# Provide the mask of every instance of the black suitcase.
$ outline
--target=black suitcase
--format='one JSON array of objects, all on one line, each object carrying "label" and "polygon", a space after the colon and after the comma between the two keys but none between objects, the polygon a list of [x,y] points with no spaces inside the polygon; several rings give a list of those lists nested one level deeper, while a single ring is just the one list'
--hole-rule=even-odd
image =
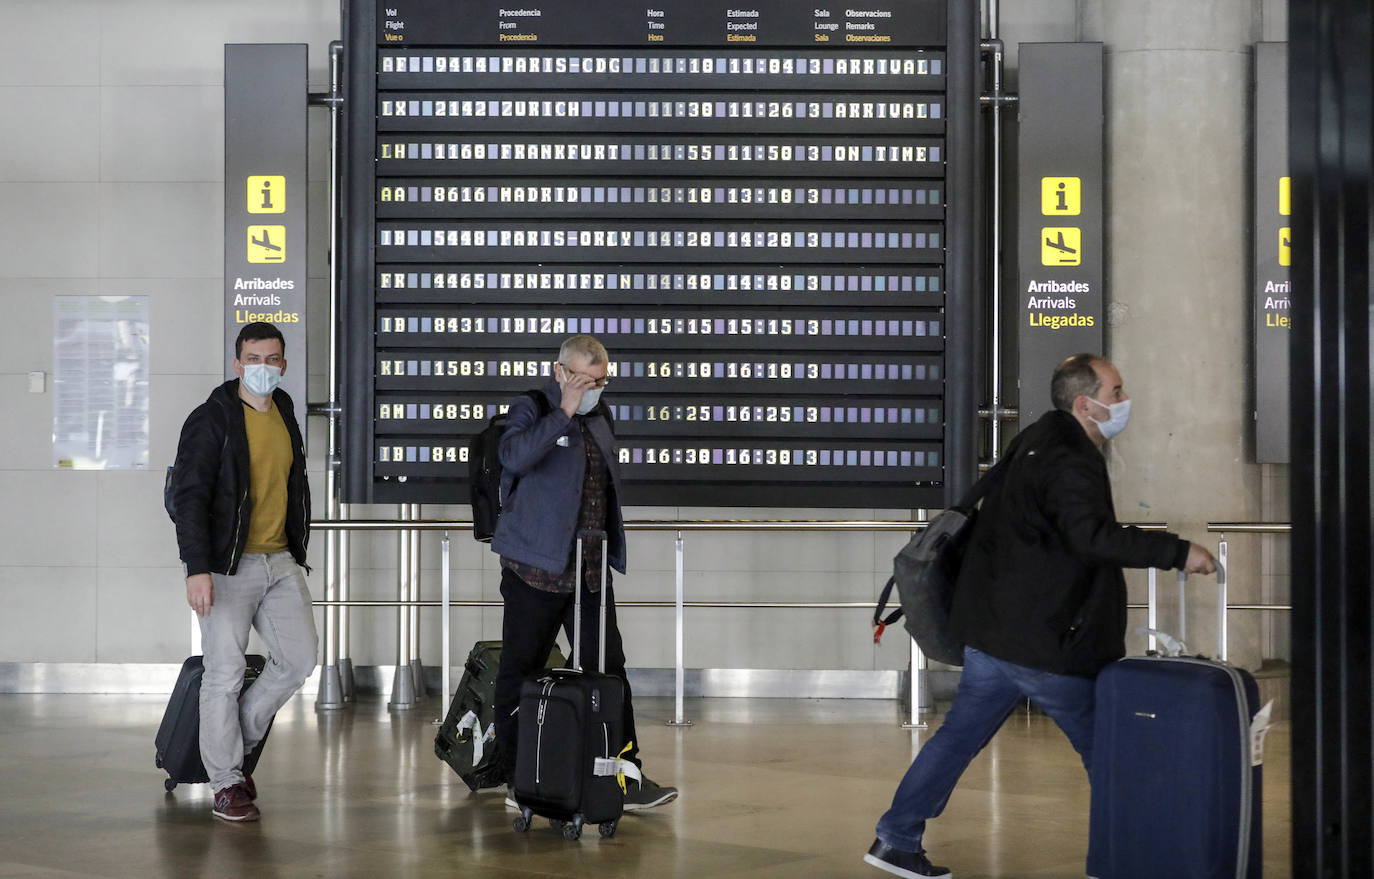
[{"label": "black suitcase", "polygon": [[[500,661],[501,641],[479,641],[472,648],[465,663],[464,672],[447,712],[445,720],[437,732],[434,745],[436,756],[448,764],[472,791],[504,785],[507,780],[494,744],[495,690]],[[545,668],[561,668],[566,661],[556,643],[546,663]]]},{"label": "black suitcase", "polygon": [[[201,759],[199,747],[200,714],[199,709],[201,682],[204,670],[202,656],[193,656],[184,661],[155,740],[155,766],[167,771],[168,777],[164,782],[165,789],[170,792],[180,783],[205,783],[210,780]],[[265,657],[250,654],[245,656],[246,664],[244,684],[239,697],[254,683],[265,667]],[[254,750],[244,756],[243,771],[250,774],[257,764],[271,728],[271,724]]]},{"label": "black suitcase", "polygon": [[1132,657],[1110,664],[1097,678],[1094,748],[1092,760],[1090,834],[1087,873],[1097,879],[1158,879],[1163,876],[1196,879],[1261,879],[1261,766],[1250,728],[1258,708],[1258,689],[1251,674],[1224,663],[1188,657]]},{"label": "black suitcase", "polygon": [[[534,814],[546,817],[571,841],[580,837],[583,824],[596,823],[602,837],[613,837],[623,810],[625,792],[622,786],[624,775],[638,776],[637,766],[620,759],[626,744],[623,740],[624,685],[619,677],[581,670],[581,582],[575,588],[573,656],[578,669],[554,669],[522,685],[519,712],[518,746],[513,794],[521,813],[514,821],[516,831],[528,831]],[[603,531],[580,532],[575,569],[581,578],[583,542],[589,538],[606,539]],[[600,603],[599,669],[603,669],[606,621],[604,594]],[[606,583],[606,552],[602,554],[602,584]]]}]

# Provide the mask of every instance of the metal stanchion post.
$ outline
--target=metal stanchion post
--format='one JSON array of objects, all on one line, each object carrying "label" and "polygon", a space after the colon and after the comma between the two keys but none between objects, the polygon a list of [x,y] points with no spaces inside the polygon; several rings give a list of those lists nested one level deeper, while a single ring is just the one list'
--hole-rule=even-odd
[{"label": "metal stanchion post", "polygon": [[441,676],[442,697],[440,704],[440,715],[433,719],[433,724],[442,724],[447,702],[453,694],[450,682],[451,651],[450,614],[450,540],[448,532],[444,532],[441,544]]},{"label": "metal stanchion post", "polygon": [[1156,637],[1152,632],[1158,628],[1157,621],[1157,569],[1152,567],[1148,569],[1147,625],[1151,632],[1147,639],[1147,651],[1154,653],[1157,649]]},{"label": "metal stanchion post", "polygon": [[[413,605],[408,608],[410,616],[409,625],[410,629],[409,664],[414,680],[415,698],[420,699],[427,697],[427,689],[424,683],[420,644],[420,610],[418,605]],[[419,601],[421,597],[422,577],[422,531],[414,530],[411,534],[410,596],[412,601]],[[415,503],[411,508],[411,521],[419,521],[423,518],[421,505]]]},{"label": "metal stanchion post", "polygon": [[1179,609],[1178,613],[1179,625],[1179,630],[1177,634],[1178,640],[1186,644],[1187,634],[1187,612],[1186,595],[1187,575],[1184,571],[1180,570],[1177,575],[1178,579],[1179,595]]},{"label": "metal stanchion post", "polygon": [[[337,662],[340,680],[341,696],[345,703],[355,701],[355,689],[349,639],[350,627],[350,608],[344,604],[338,607],[338,642],[339,656]],[[347,601],[351,599],[350,575],[351,559],[351,538],[349,530],[341,530],[339,534],[339,601]],[[350,516],[348,506],[341,503],[339,507],[339,520],[347,520]]]},{"label": "metal stanchion post", "polygon": [[923,678],[928,668],[928,661],[914,639],[909,639],[911,652],[910,667],[910,694],[909,719],[901,724],[903,729],[926,729],[929,725],[920,719],[921,710],[929,708],[926,696]]},{"label": "metal stanchion post", "polygon": [[1228,553],[1228,542],[1224,537],[1219,541],[1217,562],[1218,600],[1218,649],[1220,659],[1224,661],[1228,660],[1228,590],[1227,575]]},{"label": "metal stanchion post", "polygon": [[[330,111],[329,187],[330,319],[328,373],[328,423],[326,477],[326,505],[328,518],[337,520],[339,507],[338,479],[340,462],[338,448],[339,411],[337,370],[338,364],[338,224],[340,120],[339,106],[342,100],[342,42],[336,41],[330,43],[330,90],[326,100]],[[335,710],[345,707],[338,661],[339,606],[328,606],[323,611],[323,654],[315,708],[319,710]],[[339,533],[331,532],[326,535],[324,575],[326,598],[338,600]]]},{"label": "metal stanchion post", "polygon": [[[414,677],[409,664],[408,650],[410,645],[409,630],[410,615],[408,606],[403,603],[398,607],[397,646],[397,657],[391,699],[388,703],[388,710],[406,710],[416,707]],[[410,547],[413,531],[403,529],[398,532],[398,601],[409,602],[410,569],[411,559]],[[401,521],[409,521],[409,505],[401,505],[397,515]]]},{"label": "metal stanchion post", "polygon": [[675,717],[666,725],[680,727],[692,726],[692,722],[684,718],[685,677],[684,654],[684,543],[681,531],[678,531],[675,543],[675,636],[676,646],[675,669]]},{"label": "metal stanchion post", "polygon": [[[903,729],[924,729],[929,726],[919,718],[922,709],[930,706],[922,704],[925,696],[923,678],[929,663],[913,637],[910,641],[910,694],[909,719],[901,725]],[[919,508],[916,512],[916,521],[920,523],[929,522],[928,510]]]}]

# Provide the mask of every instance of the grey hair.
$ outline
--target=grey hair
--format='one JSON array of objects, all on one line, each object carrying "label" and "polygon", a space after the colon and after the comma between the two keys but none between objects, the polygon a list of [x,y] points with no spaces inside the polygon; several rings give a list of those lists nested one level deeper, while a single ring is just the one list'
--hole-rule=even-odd
[{"label": "grey hair", "polygon": [[1069,357],[1060,363],[1054,371],[1051,383],[1051,399],[1055,409],[1071,413],[1075,399],[1080,395],[1095,398],[1101,387],[1101,380],[1094,367],[1096,363],[1105,361],[1102,357],[1089,353],[1080,353]]},{"label": "grey hair", "polygon": [[607,351],[600,341],[591,335],[576,335],[565,340],[559,349],[558,362],[566,366],[570,366],[570,360],[584,356],[594,365],[608,363],[609,359]]}]

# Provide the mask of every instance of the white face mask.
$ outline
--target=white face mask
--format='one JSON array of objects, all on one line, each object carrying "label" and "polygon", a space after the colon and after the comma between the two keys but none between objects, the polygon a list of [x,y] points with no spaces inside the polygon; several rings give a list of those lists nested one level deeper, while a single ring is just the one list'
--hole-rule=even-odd
[{"label": "white face mask", "polygon": [[273,391],[280,383],[282,379],[282,372],[280,367],[261,363],[251,363],[243,366],[243,385],[252,394],[259,397],[266,397],[271,395]]},{"label": "white face mask", "polygon": [[1108,410],[1109,416],[1106,421],[1095,421],[1104,438],[1109,439],[1118,434],[1127,426],[1131,407],[1129,399],[1108,405],[1089,397],[1090,401]]},{"label": "white face mask", "polygon": [[590,388],[584,392],[577,410],[577,414],[582,415],[590,413],[596,406],[604,388]]}]

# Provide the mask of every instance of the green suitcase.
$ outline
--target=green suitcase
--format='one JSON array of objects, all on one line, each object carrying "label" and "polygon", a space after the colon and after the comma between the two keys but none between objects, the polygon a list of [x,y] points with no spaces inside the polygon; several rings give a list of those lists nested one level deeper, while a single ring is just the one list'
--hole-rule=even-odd
[{"label": "green suitcase", "polygon": [[[501,641],[479,641],[474,645],[465,663],[465,669],[443,723],[436,734],[435,751],[437,757],[449,765],[472,791],[503,785],[506,781],[496,750],[494,738],[495,709],[494,704],[496,681],[500,663]],[[565,664],[565,658],[556,643],[546,663],[545,668],[562,668]]]}]

